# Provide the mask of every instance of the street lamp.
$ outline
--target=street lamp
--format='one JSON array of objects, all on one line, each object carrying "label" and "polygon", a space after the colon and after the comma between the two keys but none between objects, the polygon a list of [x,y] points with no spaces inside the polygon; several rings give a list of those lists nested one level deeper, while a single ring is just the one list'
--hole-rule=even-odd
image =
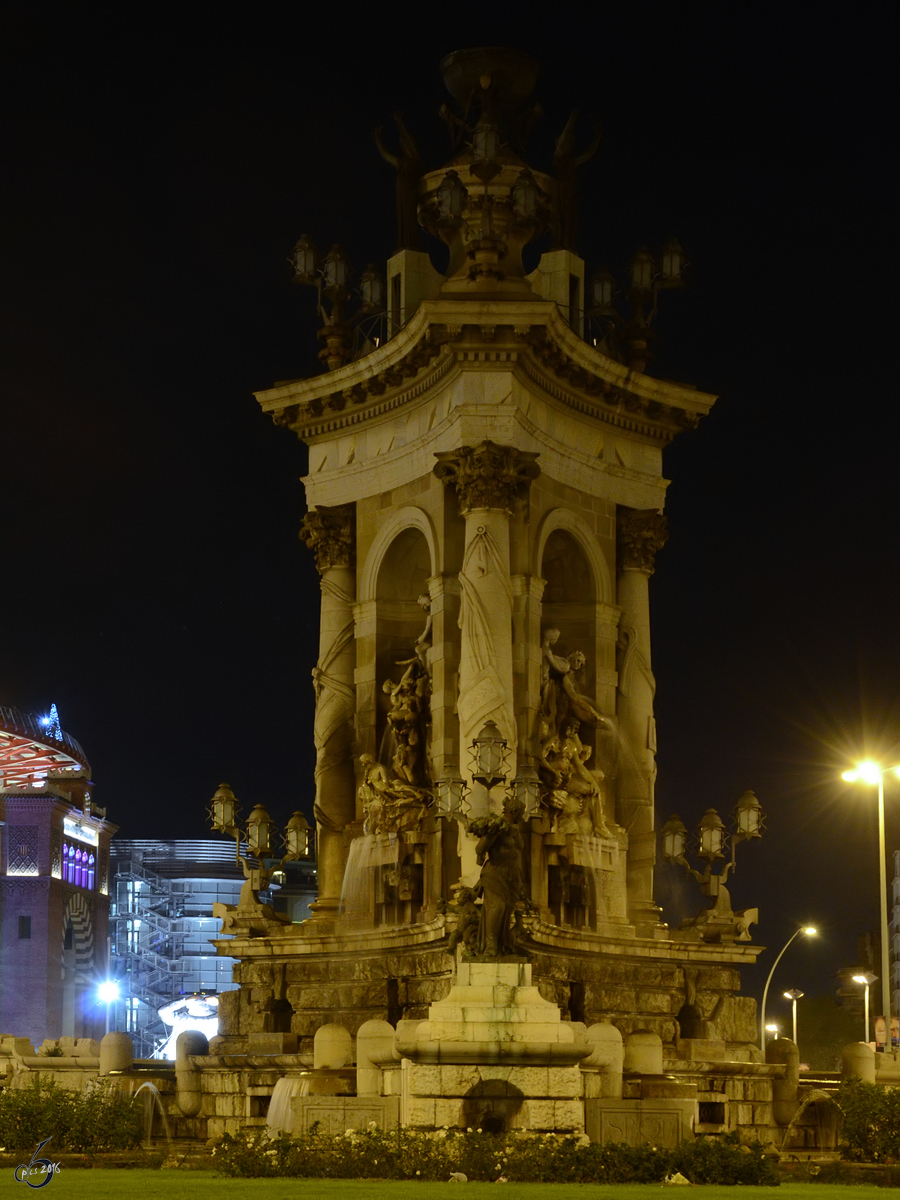
[{"label": "street lamp", "polygon": [[766,1025],[764,1030],[771,1033],[774,1035],[773,1040],[778,1040],[780,1032],[780,1025],[774,1022]]},{"label": "street lamp", "polygon": [[869,972],[862,972],[851,977],[853,981],[865,986],[864,1001],[864,1005],[865,1035],[863,1040],[867,1043],[869,1042],[870,1022],[870,984],[877,980],[877,976]]},{"label": "street lamp", "polygon": [[794,988],[783,993],[784,997],[792,1000],[792,1018],[793,1040],[796,1046],[798,1044],[797,1029],[797,1001],[805,994],[801,990]]},{"label": "street lamp", "polygon": [[110,1007],[119,997],[120,988],[117,982],[112,979],[106,979],[99,984],[97,991],[98,998],[106,1007],[106,1013],[105,1032],[110,1033]]},{"label": "street lamp", "polygon": [[865,760],[852,769],[842,773],[842,778],[848,782],[860,781],[871,785],[878,784],[879,858],[880,907],[881,925],[881,958],[882,1010],[887,1030],[886,1049],[890,1047],[891,1002],[889,946],[889,926],[887,893],[885,831],[884,800],[884,775],[890,772],[900,779],[900,766],[884,768],[872,760]]},{"label": "street lamp", "polygon": [[778,963],[785,952],[795,939],[802,934],[806,936],[813,936],[817,935],[817,928],[810,926],[805,926],[799,928],[788,940],[776,958],[769,973],[764,989],[760,1013],[760,1048],[765,1051],[765,1032],[766,1028],[765,1021],[767,995],[771,981]]}]

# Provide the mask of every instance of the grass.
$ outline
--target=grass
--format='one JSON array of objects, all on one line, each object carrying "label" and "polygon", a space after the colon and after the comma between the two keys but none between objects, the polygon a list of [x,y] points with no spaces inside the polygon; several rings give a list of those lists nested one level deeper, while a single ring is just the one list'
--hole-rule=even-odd
[{"label": "grass", "polygon": [[[377,1181],[297,1179],[227,1179],[209,1171],[175,1171],[72,1169],[52,1178],[41,1200],[116,1200],[129,1194],[154,1196],[164,1192],[165,1200],[244,1200],[304,1200],[446,1200],[483,1200],[496,1195],[496,1183],[419,1183],[404,1181]],[[702,1186],[702,1200],[873,1200],[872,1185],[834,1185],[811,1183],[786,1183],[779,1188]],[[579,1185],[515,1183],[501,1186],[504,1200],[623,1200],[658,1200],[662,1185]],[[0,1174],[0,1197],[16,1196],[23,1200],[34,1193],[14,1180],[11,1169]],[[678,1188],[664,1190],[680,1195]]]}]

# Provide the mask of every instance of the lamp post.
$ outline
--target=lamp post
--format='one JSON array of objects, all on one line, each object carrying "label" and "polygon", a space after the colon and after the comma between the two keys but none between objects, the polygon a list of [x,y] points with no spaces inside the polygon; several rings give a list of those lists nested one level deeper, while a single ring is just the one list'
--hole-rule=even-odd
[{"label": "lamp post", "polygon": [[773,1040],[778,1040],[780,1033],[780,1025],[775,1022],[765,1025],[765,1031],[774,1034]]},{"label": "lamp post", "polygon": [[870,984],[877,980],[877,976],[869,972],[862,972],[851,977],[854,981],[864,986],[865,990],[864,997],[864,1007],[865,1035],[863,1040],[867,1043],[869,1042],[870,1024]]},{"label": "lamp post", "polygon": [[761,1005],[760,1016],[760,1048],[765,1051],[765,1034],[766,1028],[765,1021],[767,996],[770,984],[776,968],[781,958],[795,939],[802,934],[806,936],[813,936],[817,935],[817,928],[810,926],[805,926],[799,928],[788,940],[776,958],[769,973],[764,989]]},{"label": "lamp post", "polygon": [[796,1046],[798,1044],[797,1027],[797,1001],[805,994],[801,990],[794,988],[783,993],[784,997],[792,1000],[792,1020],[793,1040]]},{"label": "lamp post", "polygon": [[864,760],[853,769],[843,772],[842,777],[846,782],[861,782],[878,785],[880,918],[881,926],[881,958],[882,1010],[887,1031],[886,1048],[890,1047],[891,1011],[890,964],[889,955],[889,925],[887,892],[884,799],[884,776],[889,772],[900,778],[900,766],[884,768],[872,760]]}]

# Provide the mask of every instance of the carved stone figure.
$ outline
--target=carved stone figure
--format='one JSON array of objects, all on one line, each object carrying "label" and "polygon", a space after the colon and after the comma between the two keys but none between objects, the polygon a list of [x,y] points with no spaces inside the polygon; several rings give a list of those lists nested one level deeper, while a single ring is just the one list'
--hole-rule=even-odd
[{"label": "carved stone figure", "polygon": [[380,154],[396,171],[397,250],[416,249],[419,244],[417,213],[418,187],[420,174],[419,153],[414,140],[405,125],[401,114],[398,110],[393,116],[400,137],[400,155],[395,155],[386,148],[381,136],[383,126],[378,126],[375,131],[375,142]]},{"label": "carved stone figure", "polygon": [[585,151],[577,155],[573,152],[575,127],[580,112],[576,108],[557,139],[553,158],[556,182],[556,202],[552,232],[552,248],[574,250],[577,219],[577,169],[595,155],[602,136],[602,130],[599,123],[595,123],[593,140]]},{"label": "carved stone figure", "polygon": [[489,960],[519,953],[512,929],[517,903],[526,901],[522,860],[523,844],[519,827],[524,811],[523,803],[513,797],[506,799],[503,816],[494,813],[470,822],[469,828],[479,839],[476,849],[477,860],[482,867],[479,882],[482,899],[477,945],[478,957]]},{"label": "carved stone figure", "polygon": [[567,722],[572,719],[592,725],[606,723],[607,719],[594,707],[589,698],[578,691],[575,677],[587,661],[582,651],[576,650],[564,658],[553,650],[560,635],[559,630],[551,628],[545,631],[542,647],[541,703],[541,718],[546,723],[548,736],[557,737]]},{"label": "carved stone figure", "polygon": [[358,790],[364,816],[364,832],[369,834],[394,833],[417,826],[421,820],[430,797],[427,791],[390,778],[385,767],[368,754],[364,754],[359,757],[364,771],[364,778]]},{"label": "carved stone figure", "polygon": [[461,943],[470,956],[477,954],[480,917],[479,907],[476,903],[477,893],[475,889],[462,885],[457,885],[455,889],[455,897],[450,906],[451,910],[456,912],[456,927],[450,936],[448,946],[449,953],[453,954]]},{"label": "carved stone figure", "polygon": [[416,657],[398,662],[406,669],[398,684],[388,678],[383,685],[383,691],[391,697],[387,721],[395,748],[392,761],[393,772],[399,779],[419,787],[427,787],[429,779],[427,748],[427,731],[431,685],[429,676],[417,653]]}]

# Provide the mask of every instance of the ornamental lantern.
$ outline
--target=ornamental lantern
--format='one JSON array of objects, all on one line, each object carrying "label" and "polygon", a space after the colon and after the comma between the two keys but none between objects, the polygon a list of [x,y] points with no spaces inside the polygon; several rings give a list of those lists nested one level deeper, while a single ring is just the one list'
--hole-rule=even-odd
[{"label": "ornamental lantern", "polygon": [[734,817],[736,834],[744,839],[762,836],[763,813],[758,800],[753,791],[748,790],[739,799],[734,810]]},{"label": "ornamental lantern", "polygon": [[472,146],[474,160],[471,165],[472,172],[485,183],[495,176],[500,170],[500,164],[496,161],[501,145],[500,131],[497,127],[488,121],[480,120],[473,131]]},{"label": "ornamental lantern", "polygon": [[723,850],[726,834],[726,829],[715,809],[709,809],[701,820],[698,827],[699,856],[712,860],[723,856]]},{"label": "ornamental lantern", "polygon": [[294,247],[291,256],[288,260],[294,268],[294,282],[306,284],[311,284],[315,282],[316,274],[316,251],[315,247],[306,234],[303,234]]},{"label": "ornamental lantern", "polygon": [[642,247],[636,254],[631,264],[632,286],[636,291],[647,292],[652,291],[656,269],[656,265],[652,256],[646,248]]},{"label": "ornamental lantern", "polygon": [[288,822],[286,827],[284,841],[286,852],[284,859],[290,861],[295,861],[309,856],[309,824],[302,812],[296,811]]},{"label": "ornamental lantern", "polygon": [[261,804],[256,804],[247,820],[246,831],[248,850],[249,854],[259,859],[265,858],[271,854],[271,838],[273,823],[267,811]]},{"label": "ornamental lantern", "polygon": [[439,186],[436,193],[439,220],[456,222],[459,218],[468,196],[466,189],[455,170],[449,170]]},{"label": "ornamental lantern", "polygon": [[230,786],[221,782],[210,803],[209,815],[211,820],[211,826],[214,831],[233,835],[236,827],[239,805]]},{"label": "ornamental lantern", "polygon": [[595,272],[591,282],[591,296],[592,312],[598,315],[615,315],[615,310],[612,303],[616,288],[615,278],[607,268],[603,267]]},{"label": "ornamental lantern", "polygon": [[381,312],[384,308],[384,283],[381,275],[375,263],[370,263],[360,277],[359,288],[363,311],[370,313]]},{"label": "ornamental lantern", "polygon": [[522,221],[532,221],[536,219],[539,200],[538,189],[531,171],[525,168],[520,174],[510,192],[511,201],[516,217]]},{"label": "ornamental lantern", "polygon": [[667,241],[664,247],[661,258],[661,272],[662,280],[670,286],[683,283],[682,276],[685,265],[685,254],[678,241],[673,238]]},{"label": "ornamental lantern", "polygon": [[672,815],[663,827],[661,831],[663,846],[663,856],[668,861],[677,861],[683,859],[687,836],[687,829],[678,816]]},{"label": "ornamental lantern", "polygon": [[472,777],[489,790],[505,780],[504,755],[508,745],[493,720],[488,720],[472,744],[473,760]]},{"label": "ornamental lantern", "polygon": [[334,293],[345,291],[349,277],[349,264],[339,244],[334,244],[322,263],[322,271],[323,285],[325,289]]}]

